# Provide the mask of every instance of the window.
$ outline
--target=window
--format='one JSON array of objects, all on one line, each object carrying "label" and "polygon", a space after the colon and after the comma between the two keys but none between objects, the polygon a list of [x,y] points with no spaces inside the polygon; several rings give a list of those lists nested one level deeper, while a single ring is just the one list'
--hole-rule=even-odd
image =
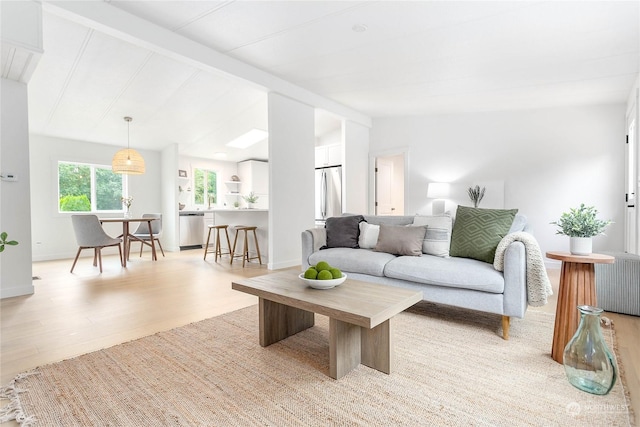
[{"label": "window", "polygon": [[194,205],[209,205],[214,203],[217,198],[217,177],[216,172],[207,170],[199,169],[195,168],[194,171]]},{"label": "window", "polygon": [[122,175],[112,173],[111,166],[64,162],[58,162],[58,204],[59,212],[79,212],[123,211],[121,198],[125,193],[125,179]]}]

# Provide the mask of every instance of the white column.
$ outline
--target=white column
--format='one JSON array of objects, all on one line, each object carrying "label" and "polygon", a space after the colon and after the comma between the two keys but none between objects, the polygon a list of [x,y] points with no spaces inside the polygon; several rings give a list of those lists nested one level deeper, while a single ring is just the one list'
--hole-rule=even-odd
[{"label": "white column", "polygon": [[31,294],[35,291],[32,282],[32,254],[29,157],[28,114],[27,105],[27,84],[2,78],[1,82],[0,129],[0,173],[4,176],[11,174],[16,177],[16,181],[6,181],[4,177],[0,184],[0,232],[7,232],[9,239],[18,241],[18,246],[5,246],[5,250],[0,255],[0,298]]},{"label": "white column", "polygon": [[[0,232],[8,232],[8,240],[18,240],[18,246],[5,246],[5,250],[0,254],[0,298],[4,298],[32,294],[34,290],[32,282],[32,257],[29,144],[28,107],[27,84],[42,52],[42,27],[41,4],[37,2],[0,2],[2,53],[2,76],[0,84],[0,174],[4,177],[0,183]],[[14,177],[7,181],[9,175]]]},{"label": "white column", "polygon": [[179,157],[178,144],[171,144],[162,150],[160,154],[161,168],[161,176],[160,180],[162,191],[162,195],[163,233],[162,240],[164,249],[171,252],[177,252],[180,250],[179,243],[179,229],[178,200],[179,192],[178,187],[180,183],[178,180],[178,163]]},{"label": "white column", "polygon": [[269,269],[278,269],[299,265],[301,261],[301,231],[314,227],[314,129],[315,123],[313,107],[276,93],[270,93],[268,101],[269,147]]}]

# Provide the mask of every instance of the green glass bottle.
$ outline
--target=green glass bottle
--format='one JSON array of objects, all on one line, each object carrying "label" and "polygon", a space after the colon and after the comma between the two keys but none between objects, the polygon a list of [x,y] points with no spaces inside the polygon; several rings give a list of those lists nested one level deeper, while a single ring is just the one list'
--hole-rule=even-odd
[{"label": "green glass bottle", "polygon": [[581,316],[579,325],[575,334],[565,347],[563,355],[563,363],[568,380],[575,387],[586,392],[598,395],[607,395],[614,386],[617,376],[617,371],[615,361],[604,340],[600,326],[600,316],[603,310],[596,307],[583,305],[577,307]]}]

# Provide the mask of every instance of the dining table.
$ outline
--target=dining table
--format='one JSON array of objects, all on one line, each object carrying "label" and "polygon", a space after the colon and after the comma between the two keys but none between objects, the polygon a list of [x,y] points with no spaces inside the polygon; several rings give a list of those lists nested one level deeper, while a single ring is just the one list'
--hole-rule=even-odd
[{"label": "dining table", "polygon": [[152,258],[155,262],[157,258],[151,223],[158,219],[151,217],[115,217],[113,218],[99,218],[100,223],[114,223],[121,222],[123,227],[121,236],[123,240],[123,267],[126,267],[127,260],[129,256],[129,243],[131,239],[141,241],[141,240],[131,234],[129,224],[133,222],[146,222],[148,226],[150,244],[152,251]]}]

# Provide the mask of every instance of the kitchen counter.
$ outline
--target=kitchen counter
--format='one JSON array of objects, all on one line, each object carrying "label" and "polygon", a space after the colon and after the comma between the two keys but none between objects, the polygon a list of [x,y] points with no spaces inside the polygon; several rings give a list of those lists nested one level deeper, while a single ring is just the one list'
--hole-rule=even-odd
[{"label": "kitchen counter", "polygon": [[[216,208],[210,209],[191,211],[186,212],[204,213],[204,228],[208,233],[208,225],[220,225],[225,224],[230,226],[229,230],[229,235],[232,245],[235,237],[234,225],[258,226],[256,232],[260,248],[263,264],[268,262],[268,252],[269,247],[268,234],[269,209],[227,208]],[[251,250],[253,250],[253,243],[250,243]]]},{"label": "kitchen counter", "polygon": [[246,208],[237,208],[239,209],[231,208],[211,208],[213,209],[190,210],[180,210],[179,213],[182,214],[215,213],[224,212],[224,213],[239,212],[268,212],[268,209],[262,209],[254,208],[250,209]]}]

